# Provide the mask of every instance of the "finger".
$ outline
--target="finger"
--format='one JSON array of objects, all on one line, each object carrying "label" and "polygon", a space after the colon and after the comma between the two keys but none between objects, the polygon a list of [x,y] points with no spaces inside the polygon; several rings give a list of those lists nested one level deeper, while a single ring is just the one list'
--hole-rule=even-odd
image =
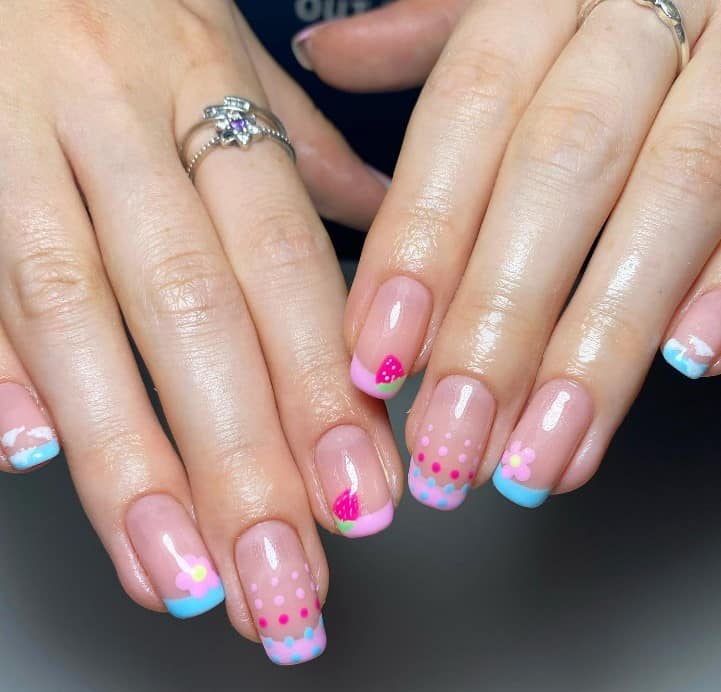
[{"label": "finger", "polygon": [[[543,439],[525,487],[565,491],[579,486],[593,475],[611,438],[639,390],[672,314],[721,239],[721,60],[719,24],[708,30],[693,60],[675,84],[648,137],[620,201],[613,214],[576,294],[554,333],[538,376],[539,394],[562,382],[556,402],[561,411],[557,429],[539,431],[537,416],[534,430]],[[525,431],[534,424],[530,413],[522,418],[511,439],[526,445]],[[563,396],[569,378],[575,389],[585,391],[585,397]],[[577,444],[559,442],[572,428]]]},{"label": "finger", "polygon": [[301,88],[283,71],[262,46],[238,13],[238,21],[252,60],[269,99],[270,106],[286,125],[298,157],[298,170],[320,215],[359,230],[367,231],[390,185],[390,178],[364,162],[351,148],[341,133],[332,125]]},{"label": "finger", "polygon": [[[519,2],[475,4],[465,16],[426,85],[413,115],[396,171],[395,181],[369,234],[351,292],[346,313],[346,338],[354,352],[352,378],[355,384],[369,395],[387,399],[398,391],[404,376],[425,365],[437,330],[456,289],[473,247],[506,145],[522,113],[563,44],[575,29],[575,20],[566,3],[525,0]],[[516,16],[538,16],[539,25],[515,20]]]},{"label": "finger", "polygon": [[[636,155],[673,78],[673,44],[666,29],[653,14],[634,4],[604,2],[567,46],[535,96],[509,143],[472,257],[443,324],[422,387],[406,427],[414,453],[425,421],[434,412],[434,386],[450,374],[465,374],[494,395],[497,410],[489,437],[477,440],[486,450],[474,462],[490,461],[479,473],[477,483],[486,480],[498,461],[533,384],[544,348],[557,318],[597,234],[622,189]],[[460,470],[456,465],[444,464],[436,476],[424,471],[416,483],[417,491],[428,478],[461,488],[461,478],[449,479],[447,472]],[[525,479],[530,466],[521,454],[525,446],[507,456],[519,469],[513,479]],[[642,52],[635,49],[641,33],[650,48]],[[657,66],[656,79],[647,78],[652,65]],[[579,421],[587,410],[578,399]],[[526,500],[530,505],[543,499],[539,494]]]},{"label": "finger", "polygon": [[[176,508],[165,512],[164,530],[178,548],[199,556],[209,554],[189,516],[190,495],[183,469],[155,416],[138,373],[114,298],[105,278],[92,229],[65,158],[55,142],[51,128],[25,114],[20,124],[3,117],[3,142],[28,144],[5,147],[0,183],[0,208],[4,209],[0,225],[0,276],[4,277],[0,297],[0,313],[11,340],[59,428],[72,476],[85,511],[112,559],[126,592],[141,605],[156,610],[166,609],[183,616],[203,612],[222,600],[222,587],[215,592],[215,601],[183,600],[189,595],[174,584],[179,568],[168,554],[158,556],[159,541],[141,541],[137,524],[134,533],[126,521],[135,501],[150,502],[154,500]],[[157,521],[146,530],[159,539]]]},{"label": "finger", "polygon": [[57,456],[60,451],[58,439],[48,414],[18,357],[8,339],[4,329],[0,325],[0,443],[1,447],[0,462],[0,470],[22,472],[36,469]]},{"label": "finger", "polygon": [[[195,177],[196,187],[206,205],[246,297],[268,367],[283,428],[296,461],[304,477],[315,516],[323,526],[351,537],[373,534],[387,527],[393,517],[393,498],[399,498],[402,485],[401,466],[384,409],[357,392],[348,379],[348,357],[341,334],[346,291],[333,248],[300,183],[291,161],[279,147],[256,143],[248,153],[232,149],[207,158]],[[188,130],[194,116],[192,104],[209,100],[224,87],[213,74],[203,74],[197,82],[190,79],[180,98],[177,112],[188,116],[178,123],[178,133]],[[238,232],[238,219],[244,218],[243,232]],[[231,193],[240,188],[246,193],[241,197]],[[252,166],[242,165],[244,158],[254,161]],[[204,131],[198,145],[209,135]]]},{"label": "finger", "polygon": [[669,364],[681,373],[692,379],[708,376],[714,376],[721,373],[721,285],[721,252],[717,249],[694,286],[677,310],[663,343],[663,356]]},{"label": "finger", "polygon": [[431,71],[452,31],[471,0],[401,0],[368,12],[345,19],[313,25],[307,28],[293,38],[292,47],[298,62],[304,67],[317,73],[322,80],[333,86],[350,91],[378,91],[403,89],[421,84]]}]

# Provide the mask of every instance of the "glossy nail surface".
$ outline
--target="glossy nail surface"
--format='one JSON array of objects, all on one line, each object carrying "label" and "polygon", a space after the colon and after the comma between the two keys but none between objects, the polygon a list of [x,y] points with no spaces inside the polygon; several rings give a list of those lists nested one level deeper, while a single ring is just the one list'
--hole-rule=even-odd
[{"label": "glossy nail surface", "polygon": [[126,519],[128,534],[142,564],[158,594],[163,600],[170,614],[181,619],[193,617],[208,611],[223,602],[225,596],[222,584],[205,545],[194,523],[182,505],[170,496],[158,494],[144,497],[135,502],[129,510]]},{"label": "glossy nail surface", "polygon": [[306,662],[320,655],[326,647],[326,637],[316,585],[311,575],[308,562],[299,539],[293,528],[283,522],[272,520],[255,525],[241,535],[235,545],[235,561],[245,595],[266,653],[273,662],[283,666]]},{"label": "glossy nail surface", "polygon": [[399,391],[406,379],[408,372],[418,356],[431,314],[432,300],[430,292],[421,283],[402,275],[389,280],[380,286],[372,304],[358,339],[351,366],[351,379],[356,386],[367,394],[380,399],[390,399]]},{"label": "glossy nail surface", "polygon": [[462,504],[466,497],[480,462],[482,452],[485,447],[495,411],[495,401],[485,385],[474,379],[462,376],[449,376],[440,381],[436,386],[414,444],[408,479],[410,492],[421,503],[440,510],[453,510]]},{"label": "glossy nail surface", "polygon": [[24,471],[46,462],[58,455],[60,450],[57,438],[37,403],[30,393],[21,385],[10,382],[5,382],[0,385],[0,441],[3,451],[14,469]]},{"label": "glossy nail surface", "polygon": [[721,356],[721,289],[709,292],[697,299],[688,309],[675,329],[673,335],[665,344],[662,352],[665,359],[671,366],[691,379],[697,379],[703,376],[707,371]]},{"label": "glossy nail surface", "polygon": [[593,416],[593,405],[590,397],[584,388],[575,382],[560,379],[548,382],[536,392],[513,433],[493,477],[494,484],[499,492],[514,503],[529,508],[536,508],[544,502],[570,462],[573,454],[589,427]]},{"label": "glossy nail surface", "polygon": [[350,538],[368,536],[379,532],[389,526],[393,519],[394,509],[386,479],[378,454],[368,434],[357,426],[338,426],[324,435],[316,447],[316,466],[326,500],[332,512],[336,525],[341,533]]}]

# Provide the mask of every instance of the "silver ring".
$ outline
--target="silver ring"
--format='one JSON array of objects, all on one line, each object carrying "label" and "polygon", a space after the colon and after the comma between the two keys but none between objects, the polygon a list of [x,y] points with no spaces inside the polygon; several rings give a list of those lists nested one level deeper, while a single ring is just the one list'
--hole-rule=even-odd
[{"label": "silver ring", "polygon": [[[226,96],[222,104],[209,106],[204,109],[202,119],[192,127],[184,137],[180,147],[180,155],[187,174],[192,180],[199,164],[210,151],[217,147],[237,146],[245,150],[257,139],[268,139],[281,145],[295,164],[296,158],[295,150],[280,119],[270,111],[259,106],[247,99],[234,96]],[[216,134],[196,151],[192,156],[188,156],[187,149],[190,138],[200,129],[212,124]]]},{"label": "silver ring", "polygon": [[[687,65],[690,58],[690,48],[686,31],[681,13],[672,0],[634,0],[637,4],[654,10],[659,18],[672,32],[678,51],[678,75]],[[591,13],[603,0],[589,0],[583,7],[579,17],[579,29]]]}]

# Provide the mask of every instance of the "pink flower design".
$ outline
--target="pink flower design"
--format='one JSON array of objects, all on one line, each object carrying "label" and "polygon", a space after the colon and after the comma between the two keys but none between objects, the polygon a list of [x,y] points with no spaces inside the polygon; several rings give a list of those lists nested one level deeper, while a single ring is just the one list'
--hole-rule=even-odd
[{"label": "pink flower design", "polygon": [[501,460],[503,467],[501,472],[503,477],[507,479],[511,479],[515,476],[518,481],[524,482],[529,480],[531,476],[531,472],[530,465],[535,461],[536,455],[535,451],[531,447],[522,448],[522,442],[516,439],[504,453]]},{"label": "pink flower design", "polygon": [[197,598],[204,598],[208,591],[220,585],[220,579],[206,558],[187,554],[182,557],[186,564],[183,569],[176,577],[175,582],[177,587],[182,590],[189,592],[192,597]]}]

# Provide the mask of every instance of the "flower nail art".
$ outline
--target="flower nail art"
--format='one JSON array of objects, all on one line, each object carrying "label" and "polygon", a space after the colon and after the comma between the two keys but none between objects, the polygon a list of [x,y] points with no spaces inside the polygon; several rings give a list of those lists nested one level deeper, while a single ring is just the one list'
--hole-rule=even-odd
[{"label": "flower nail art", "polygon": [[177,587],[182,590],[189,592],[192,597],[199,599],[205,598],[209,590],[220,587],[220,579],[206,558],[187,554],[182,557],[181,566],[182,570],[176,577],[175,582]]},{"label": "flower nail art", "polygon": [[531,470],[530,465],[535,461],[536,455],[535,451],[529,447],[523,448],[522,442],[516,439],[504,453],[501,460],[503,477],[507,479],[514,478],[522,482],[528,481],[531,476]]}]

